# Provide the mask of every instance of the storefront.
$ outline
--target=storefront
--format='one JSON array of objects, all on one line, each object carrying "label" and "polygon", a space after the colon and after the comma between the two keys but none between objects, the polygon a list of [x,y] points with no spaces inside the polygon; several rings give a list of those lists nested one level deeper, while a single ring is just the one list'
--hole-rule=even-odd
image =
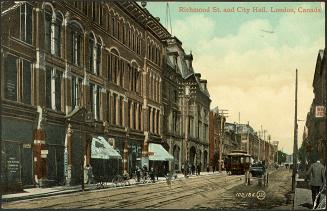
[{"label": "storefront", "polygon": [[169,170],[169,161],[174,161],[174,157],[165,150],[162,145],[153,143],[150,143],[149,146],[149,167],[154,169],[158,176],[163,176],[167,174]]},{"label": "storefront", "polygon": [[122,157],[121,156],[107,141],[104,137],[100,136],[96,137],[92,137],[91,151],[91,163],[93,174],[96,178],[103,177],[109,180],[111,180],[112,179],[114,175],[119,174],[119,171]]},{"label": "storefront", "polygon": [[142,144],[136,141],[129,140],[128,160],[128,167],[129,167],[128,171],[129,173],[133,173],[137,170],[136,169],[137,166],[141,168],[142,166],[141,160],[142,158]]}]

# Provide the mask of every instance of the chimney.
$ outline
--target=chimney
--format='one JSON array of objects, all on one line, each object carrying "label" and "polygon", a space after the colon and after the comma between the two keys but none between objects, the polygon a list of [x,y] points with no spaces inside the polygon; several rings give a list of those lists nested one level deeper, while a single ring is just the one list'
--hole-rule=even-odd
[{"label": "chimney", "polygon": [[207,80],[200,80],[200,82],[203,88],[206,89],[207,89]]},{"label": "chimney", "polygon": [[185,55],[184,58],[189,69],[193,67],[192,66],[193,56],[191,52],[189,55]]}]

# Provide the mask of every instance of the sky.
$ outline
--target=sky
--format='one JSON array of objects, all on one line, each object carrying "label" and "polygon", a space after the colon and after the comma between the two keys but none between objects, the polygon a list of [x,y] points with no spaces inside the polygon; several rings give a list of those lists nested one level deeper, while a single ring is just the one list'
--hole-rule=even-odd
[{"label": "sky", "polygon": [[[261,126],[270,135],[272,141],[279,141],[279,148],[285,152],[291,154],[293,150],[294,129],[295,91],[295,72],[298,68],[298,119],[305,120],[313,99],[313,91],[312,84],[316,61],[319,49],[323,49],[325,45],[325,16],[324,5],[319,2],[269,3],[259,2],[169,2],[171,27],[167,27],[171,33],[182,41],[184,50],[188,53],[192,50],[193,58],[193,66],[196,72],[201,73],[202,78],[208,79],[208,88],[211,98],[211,108],[217,107],[228,110],[227,122],[238,122],[245,123],[249,122],[256,132],[261,130]],[[154,17],[159,17],[162,24],[166,27],[166,2],[148,2],[146,7]],[[298,134],[299,146],[301,146],[303,130],[306,122],[300,121]],[[318,8],[321,12],[311,12],[303,13],[299,12],[298,8],[313,9]],[[210,9],[210,12],[187,12],[190,8]],[[266,12],[253,12],[253,7],[265,8]],[[284,9],[284,12],[271,12],[277,9]],[[219,8],[221,12],[215,12],[214,7]],[[285,12],[285,8],[289,11],[294,10],[290,12]],[[247,14],[245,9],[249,9]]]}]

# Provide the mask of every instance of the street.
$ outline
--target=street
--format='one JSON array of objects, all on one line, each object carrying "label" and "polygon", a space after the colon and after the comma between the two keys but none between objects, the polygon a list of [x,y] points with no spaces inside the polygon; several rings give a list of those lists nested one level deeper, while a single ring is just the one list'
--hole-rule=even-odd
[{"label": "street", "polygon": [[[172,182],[171,188],[164,182],[142,185],[131,186],[122,188],[113,188],[93,191],[89,191],[63,195],[42,198],[30,200],[11,202],[3,204],[3,208],[25,208],[29,209],[38,208],[72,208],[76,209],[81,208],[169,208],[263,208],[271,208],[285,206],[292,207],[287,202],[287,194],[291,188],[290,172],[286,169],[282,169],[271,173],[268,187],[258,187],[257,181],[253,180],[250,186],[244,186],[244,176],[228,176],[224,173],[220,174],[213,174],[202,176],[195,176],[185,179],[177,179]],[[256,193],[260,190],[264,191],[266,195],[264,199],[258,199],[257,194],[250,198],[246,193]]]}]

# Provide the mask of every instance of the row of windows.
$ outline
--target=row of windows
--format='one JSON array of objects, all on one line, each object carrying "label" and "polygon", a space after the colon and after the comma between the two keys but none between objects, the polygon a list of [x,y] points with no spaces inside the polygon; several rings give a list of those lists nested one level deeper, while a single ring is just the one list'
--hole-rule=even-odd
[{"label": "row of windows", "polygon": [[[56,56],[61,57],[61,49],[64,49],[62,45],[62,28],[63,18],[62,14],[58,11],[55,12],[49,4],[46,4],[44,9],[45,41],[45,50]],[[107,16],[107,29],[111,34],[138,54],[141,55],[142,43],[142,34],[133,28],[122,22],[117,17],[108,15]],[[32,15],[33,7],[29,4],[26,3],[20,6],[20,39],[27,43],[32,44]],[[83,33],[79,26],[71,24],[71,38],[70,42],[71,48],[70,52],[71,62],[77,66],[81,66],[82,55]],[[95,38],[90,35],[88,41],[91,46],[88,51],[89,57],[89,67],[94,73],[98,73],[101,59],[101,42],[97,42],[97,45],[94,44]],[[152,42],[147,46],[147,58],[159,65],[161,56],[160,48]],[[93,20],[99,20],[100,25],[102,25],[103,8],[100,3],[92,2],[92,14]],[[78,4],[82,5],[77,8],[87,8],[87,2],[78,2]]]},{"label": "row of windows", "polygon": [[[27,104],[32,104],[32,62],[22,59],[10,54],[7,54],[5,62],[6,67],[4,76],[5,80],[5,98],[9,100],[21,102]],[[64,93],[65,93],[63,73],[62,69],[46,65],[45,84],[45,106],[49,109],[64,113],[65,104]],[[116,94],[111,95],[107,93],[107,102],[106,111],[109,122],[116,125],[124,126],[123,119],[124,98],[119,96]],[[89,83],[89,105],[95,120],[103,120],[104,118],[101,113],[103,105],[101,95],[102,87],[93,83]],[[139,130],[143,129],[142,127],[143,123],[142,116],[142,105],[128,101],[128,119],[126,124],[131,128]],[[72,109],[74,109],[78,106],[83,106],[83,79],[73,75],[71,79],[72,86],[71,91],[71,97]]]},{"label": "row of windows", "polygon": [[117,85],[129,90],[140,94],[141,92],[141,74],[139,71],[137,66],[136,66],[134,62],[132,65],[128,62],[120,58],[117,51],[113,49],[107,57],[107,63],[108,81],[116,84]]},{"label": "row of windows", "polygon": [[139,31],[134,29],[134,27],[124,21],[117,15],[106,13],[104,17],[104,6],[100,3],[92,1],[91,4],[91,11],[88,10],[88,4],[90,3],[84,2],[80,2],[74,1],[74,7],[83,12],[87,17],[91,12],[92,21],[98,24],[103,27],[105,27],[106,31],[122,43],[141,56],[142,42],[142,35]]}]

